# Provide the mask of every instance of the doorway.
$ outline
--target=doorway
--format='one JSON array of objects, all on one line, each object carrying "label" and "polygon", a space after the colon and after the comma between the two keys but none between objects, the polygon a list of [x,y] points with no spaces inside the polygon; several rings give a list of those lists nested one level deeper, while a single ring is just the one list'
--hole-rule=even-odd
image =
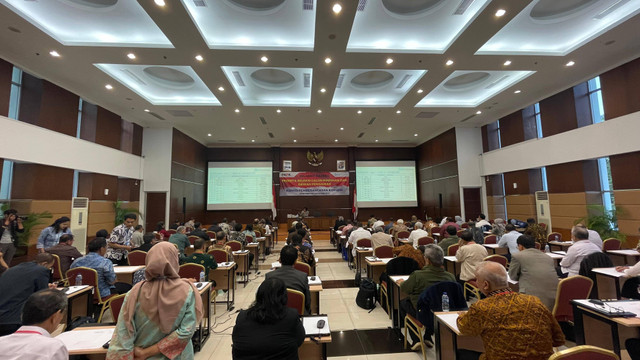
[{"label": "doorway", "polygon": [[466,220],[471,219],[475,220],[480,213],[482,213],[481,192],[481,187],[476,187],[474,188],[463,188],[463,193],[465,214]]},{"label": "doorway", "polygon": [[156,226],[157,222],[161,221],[165,221],[166,203],[166,192],[146,192],[146,217],[145,232],[154,231]]}]

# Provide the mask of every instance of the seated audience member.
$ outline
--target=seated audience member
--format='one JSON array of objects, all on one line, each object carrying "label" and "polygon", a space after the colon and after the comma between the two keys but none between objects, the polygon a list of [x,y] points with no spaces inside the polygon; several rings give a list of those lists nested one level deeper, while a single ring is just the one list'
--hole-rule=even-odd
[{"label": "seated audience member", "polygon": [[434,227],[438,226],[438,225],[431,217],[427,217],[427,220],[425,224],[424,223],[424,228],[428,230],[429,230]]},{"label": "seated audience member", "polygon": [[534,237],[535,240],[541,244],[542,248],[546,247],[547,234],[545,229],[535,222],[537,221],[533,218],[527,218],[527,226],[524,232],[525,235],[529,235]]},{"label": "seated audience member", "polygon": [[179,219],[176,219],[169,227],[169,229],[173,230],[177,230],[178,227],[181,226],[181,223]]},{"label": "seated audience member", "polygon": [[226,234],[223,230],[221,230],[216,233],[216,241],[208,248],[208,252],[215,249],[222,250],[226,252],[228,257],[229,262],[233,261],[233,257],[232,250],[230,246],[226,244],[227,239]]},{"label": "seated audience member", "polygon": [[342,235],[348,237],[353,228],[353,222],[350,220],[346,220],[346,224],[344,228],[342,230]]},{"label": "seated audience member", "polygon": [[164,223],[163,221],[159,221],[156,226],[155,232],[161,234],[164,241],[168,240],[171,235],[164,227]]},{"label": "seated audience member", "polygon": [[600,235],[597,231],[589,229],[583,224],[577,224],[576,227],[581,227],[587,230],[589,234],[589,236],[588,240],[593,243],[601,249],[602,249],[603,244],[603,240],[602,240]]},{"label": "seated audience member", "polygon": [[464,230],[460,236],[460,246],[455,256],[461,267],[460,276],[460,280],[464,282],[469,280],[474,279],[474,274],[476,267],[479,263],[483,262],[484,258],[488,256],[488,253],[485,247],[474,242],[473,237],[470,231]]},{"label": "seated audience member", "polygon": [[185,249],[191,245],[186,234],[186,226],[179,226],[176,231],[176,233],[171,235],[169,239],[169,242],[176,245],[180,254],[180,256],[184,256]]},{"label": "seated audience member", "polygon": [[242,224],[238,223],[236,224],[235,224],[233,229],[229,232],[228,239],[230,241],[236,241],[240,242],[244,245],[246,245],[247,241],[246,240],[246,235],[242,230]]},{"label": "seated audience member", "polygon": [[52,247],[48,248],[46,252],[57,255],[60,260],[60,265],[62,273],[61,276],[65,277],[64,275],[69,268],[71,264],[74,260],[83,256],[73,245],[74,241],[74,236],[71,234],[65,234],[60,237],[58,244]]},{"label": "seated audience member", "polygon": [[346,223],[343,216],[338,216],[334,224],[334,231],[340,230],[339,229],[339,227],[345,225],[346,225]]},{"label": "seated audience member", "polygon": [[509,275],[512,280],[519,281],[519,292],[526,294],[537,296],[546,307],[551,311],[555,303],[558,280],[554,260],[544,253],[535,248],[535,239],[527,235],[520,235],[517,239],[517,245],[520,251],[512,256],[509,266]]},{"label": "seated audience member", "polygon": [[509,248],[509,252],[506,257],[510,260],[513,255],[514,254],[518,253],[519,249],[517,241],[521,235],[515,228],[512,224],[506,224],[505,229],[506,233],[502,236],[498,242],[498,247]]},{"label": "seated audience member", "polygon": [[144,229],[142,225],[137,225],[134,227],[134,231],[131,237],[131,247],[134,248],[140,247],[143,243],[143,239]]},{"label": "seated audience member", "polygon": [[195,218],[191,217],[189,219],[184,225],[187,229],[194,229],[195,227]]},{"label": "seated audience member", "polygon": [[253,230],[253,226],[252,224],[248,224],[245,226],[245,230],[242,232],[245,234],[245,238],[247,236],[251,236],[253,240],[253,241],[257,241],[255,232]]},{"label": "seated audience member", "polygon": [[259,220],[261,219],[255,218],[253,224],[253,230],[255,233],[256,231],[260,233],[260,236],[256,233],[257,238],[258,237],[261,237],[265,235],[265,232],[264,223]]},{"label": "seated audience member", "polygon": [[408,229],[406,225],[405,224],[403,219],[398,219],[395,224],[392,228],[391,235],[393,236],[394,240],[397,240],[397,234],[400,232],[404,231],[408,231]]},{"label": "seated audience member", "polygon": [[201,227],[201,223],[199,222],[195,222],[194,225],[194,229],[190,232],[190,236],[197,236],[206,241],[208,241],[211,239]]},{"label": "seated audience member", "polygon": [[385,225],[384,221],[380,220],[378,220],[374,222],[372,227],[374,228],[378,227],[382,227],[384,232],[384,229]]},{"label": "seated audience member", "polygon": [[[402,292],[408,295],[408,297],[400,301],[401,310],[416,318],[416,310],[419,296],[424,290],[438,282],[445,281],[450,281],[455,282],[455,276],[443,269],[444,258],[444,254],[440,248],[434,244],[429,244],[425,246],[424,257],[426,260],[426,265],[421,270],[417,270],[412,273],[406,281],[401,282],[400,288]],[[430,348],[433,344],[430,339],[432,334],[425,334],[425,340]],[[418,345],[418,340],[412,332],[413,344]],[[405,319],[403,313],[400,318]]]},{"label": "seated audience member", "polygon": [[389,221],[389,223],[385,226],[384,231],[386,233],[391,234],[393,226],[395,225],[394,218],[390,218]]},{"label": "seated audience member", "polygon": [[[558,323],[548,309],[535,296],[512,292],[509,287],[506,270],[501,264],[487,261],[478,265],[474,276],[477,280],[480,291],[488,297],[478,301],[469,307],[469,311],[459,316],[457,320],[458,329],[462,335],[479,336],[483,339],[485,353],[482,356],[487,359],[512,359],[545,360],[553,353],[553,347],[564,345],[565,341],[564,336]],[[481,353],[465,350],[458,350],[459,359],[481,359]]]},{"label": "seated audience member", "polygon": [[217,225],[228,235],[231,230],[233,229],[228,222],[227,218],[223,218],[222,222]]},{"label": "seated audience member", "polygon": [[457,215],[456,215],[454,219],[456,224],[460,226],[462,226],[465,222],[462,218],[461,216]]},{"label": "seated audience member", "polygon": [[292,238],[291,245],[295,247],[298,251],[298,261],[308,264],[312,269],[315,265],[315,258],[312,251],[309,247],[302,245],[302,238],[299,234],[295,234]]},{"label": "seated audience member", "polygon": [[234,360],[298,360],[298,349],[305,340],[305,330],[296,310],[287,306],[287,295],[285,283],[277,278],[267,278],[259,287],[256,293],[256,301],[246,310],[240,310],[232,334],[232,354]]},{"label": "seated audience member", "polygon": [[410,234],[409,239],[408,237],[409,243],[413,244],[414,248],[418,248],[418,239],[429,236],[428,232],[424,230],[423,231],[423,226],[422,222],[417,221],[414,225],[414,229]]},{"label": "seated audience member", "polygon": [[26,301],[34,293],[40,290],[47,289],[54,260],[52,255],[48,253],[38,253],[33,262],[24,262],[6,270],[4,274],[0,277],[0,336],[11,334],[17,330],[21,324],[21,314]]},{"label": "seated audience member", "polygon": [[65,316],[67,305],[67,297],[64,292],[54,289],[44,289],[30,295],[26,301],[22,313],[22,325],[15,333],[0,338],[0,348],[2,352],[0,358],[14,360],[69,360],[68,351],[64,343],[60,340],[51,336]]},{"label": "seated audience member", "polygon": [[182,263],[191,263],[198,264],[204,266],[205,270],[205,278],[209,277],[210,270],[215,270],[218,266],[216,261],[214,257],[204,252],[205,248],[205,241],[200,238],[195,240],[194,245],[194,253],[188,256],[182,258]]},{"label": "seated audience member", "polygon": [[180,359],[194,359],[194,353],[191,339],[203,315],[203,303],[197,289],[190,281],[179,277],[178,250],[170,243],[162,242],[157,244],[149,251],[146,260],[145,280],[135,285],[126,297],[106,356],[106,360],[159,358]]},{"label": "seated audience member", "polygon": [[282,266],[266,274],[265,279],[269,279],[276,278],[282,280],[287,288],[299,291],[303,293],[305,297],[305,314],[309,314],[311,302],[307,275],[293,267],[294,264],[298,258],[298,251],[293,245],[285,245],[280,252],[280,261]]},{"label": "seated audience member", "polygon": [[458,244],[460,239],[458,238],[457,233],[457,229],[453,226],[449,225],[451,226],[447,226],[445,230],[448,235],[447,237],[443,239],[437,244],[443,251],[446,257],[448,254],[448,247],[452,245]]},{"label": "seated audience member", "polygon": [[[77,259],[71,264],[70,269],[78,267],[86,267],[96,270],[98,277],[98,287],[100,292],[100,296],[104,298],[114,293],[121,294],[125,293],[131,289],[131,285],[119,282],[116,283],[116,275],[114,271],[112,262],[105,258],[107,247],[107,241],[103,238],[95,238],[89,242],[87,248],[88,252],[87,255]],[[70,283],[74,284],[75,279],[69,279]]]},{"label": "seated audience member", "polygon": [[475,226],[483,228],[484,231],[490,231],[492,227],[490,223],[486,220],[486,216],[483,214],[479,214],[476,220],[476,222]]},{"label": "seated audience member", "polygon": [[371,234],[368,230],[364,229],[360,223],[356,223],[354,227],[355,230],[351,231],[351,232],[348,239],[348,243],[351,244],[352,248],[352,254],[355,258],[356,254],[356,249],[357,241],[361,239],[369,239],[371,238]]},{"label": "seated audience member", "polygon": [[135,250],[147,252],[148,252],[154,244],[155,236],[153,233],[149,232],[143,235],[143,244],[139,247],[132,250]]},{"label": "seated audience member", "polygon": [[374,250],[378,247],[384,245],[393,247],[393,240],[391,236],[392,235],[386,234],[384,232],[384,227],[382,226],[377,226],[379,227],[374,227],[374,232],[371,236],[371,238],[372,246]]},{"label": "seated audience member", "polygon": [[600,252],[601,250],[598,246],[588,240],[589,234],[586,228],[582,227],[574,226],[571,231],[571,239],[575,242],[572,246],[568,248],[566,255],[561,261],[560,264],[562,273],[568,274],[568,276],[574,276],[579,274],[580,264],[585,257],[591,253]]},{"label": "seated audience member", "polygon": [[374,222],[375,222],[378,220],[374,217],[376,216],[372,214],[371,216],[370,214],[370,217],[367,222],[367,226],[368,228],[372,228]]},{"label": "seated audience member", "polygon": [[9,267],[4,260],[3,255],[4,255],[0,250],[0,275],[2,275]]},{"label": "seated audience member", "polygon": [[421,248],[415,249],[412,245],[407,244],[394,248],[393,251],[394,257],[407,257],[415,260],[420,268],[423,268],[426,264],[424,254],[420,249]]},{"label": "seated audience member", "polygon": [[[444,229],[448,228],[448,226],[452,226],[457,230],[455,231],[461,230],[461,227],[451,218],[447,218],[447,222],[443,225],[440,227]],[[445,232],[444,237],[448,237],[448,233],[446,233]]]},{"label": "seated audience member", "polygon": [[313,245],[310,239],[309,233],[304,229],[300,229],[296,232],[301,236],[302,240],[302,245],[308,247],[312,249],[313,247]]},{"label": "seated audience member", "polygon": [[286,244],[290,244],[291,242],[291,238],[297,233],[298,229],[302,229],[302,223],[298,221],[294,221],[292,224],[292,226],[289,230],[288,228],[288,234],[286,240]]},{"label": "seated audience member", "polygon": [[[496,235],[499,239],[505,233],[506,227],[504,219],[500,218],[496,218],[492,227],[491,232],[492,235]],[[515,231],[515,226],[514,229]]]},{"label": "seated audience member", "polygon": [[109,238],[110,234],[106,229],[101,229],[97,231],[95,237],[101,237],[107,239]]},{"label": "seated audience member", "polygon": [[218,224],[216,223],[214,223],[206,230],[209,231],[216,233],[221,230],[222,230]]},{"label": "seated audience member", "polygon": [[67,234],[72,234],[70,228],[70,218],[64,216],[55,220],[53,224],[43,229],[37,240],[36,248],[37,248],[39,252],[44,252],[50,248],[58,244],[61,236]]}]

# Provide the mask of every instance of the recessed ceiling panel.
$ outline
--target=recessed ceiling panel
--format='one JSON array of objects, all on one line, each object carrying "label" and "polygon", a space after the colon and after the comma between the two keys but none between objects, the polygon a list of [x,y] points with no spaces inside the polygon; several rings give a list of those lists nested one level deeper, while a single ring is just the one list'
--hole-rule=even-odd
[{"label": "recessed ceiling panel", "polygon": [[456,70],[419,102],[416,105],[416,107],[476,107],[492,97],[536,72],[532,71],[466,71]]},{"label": "recessed ceiling panel", "polygon": [[191,67],[187,66],[143,65],[115,64],[102,64],[94,64],[94,65],[154,105],[220,105],[220,103]]},{"label": "recessed ceiling panel", "polygon": [[532,2],[478,50],[476,54],[519,54],[564,56],[640,12],[640,0],[538,0]]},{"label": "recessed ceiling panel", "polygon": [[366,107],[394,107],[427,71],[425,70],[403,70],[371,69],[341,69],[331,106],[334,107],[349,107],[353,106]]},{"label": "recessed ceiling panel", "polygon": [[182,0],[190,15],[209,47],[213,49],[255,49],[312,51],[314,47],[316,8],[316,0],[193,0]]},{"label": "recessed ceiling panel", "polygon": [[386,52],[423,53],[443,53],[475,18],[489,2],[489,0],[465,0],[461,1],[443,0],[360,0],[347,46],[347,52]]},{"label": "recessed ceiling panel", "polygon": [[139,4],[135,1],[125,0],[50,0],[44,1],[0,0],[0,2],[62,44],[69,46],[119,46],[160,47],[173,48],[172,44]]},{"label": "recessed ceiling panel", "polygon": [[245,106],[310,106],[311,96],[311,82],[313,69],[309,68],[281,68],[259,67],[245,67],[223,66],[222,69],[240,99]]}]

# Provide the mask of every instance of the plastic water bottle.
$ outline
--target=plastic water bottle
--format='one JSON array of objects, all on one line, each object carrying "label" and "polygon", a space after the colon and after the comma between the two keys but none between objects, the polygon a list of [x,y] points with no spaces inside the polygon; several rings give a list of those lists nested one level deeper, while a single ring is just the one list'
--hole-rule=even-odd
[{"label": "plastic water bottle", "polygon": [[449,298],[446,292],[444,292],[442,296],[442,311],[444,312],[448,312],[449,310]]},{"label": "plastic water bottle", "polygon": [[557,235],[555,235],[555,241],[558,242],[559,240],[559,236]]},{"label": "plastic water bottle", "polygon": [[205,272],[203,271],[200,272],[199,281],[201,282],[205,282]]},{"label": "plastic water bottle", "polygon": [[82,275],[80,274],[79,273],[76,277],[75,282],[75,286],[82,286]]}]

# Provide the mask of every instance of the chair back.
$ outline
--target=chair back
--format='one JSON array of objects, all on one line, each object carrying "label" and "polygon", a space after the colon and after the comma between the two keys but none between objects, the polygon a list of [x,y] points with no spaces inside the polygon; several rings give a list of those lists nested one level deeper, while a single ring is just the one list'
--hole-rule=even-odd
[{"label": "chair back", "polygon": [[208,254],[212,255],[218,264],[225,262],[228,262],[228,254],[225,250],[221,249],[213,249],[209,251],[208,250]]},{"label": "chair back", "polygon": [[435,226],[430,229],[430,234],[432,237],[434,236],[433,233],[438,233],[442,235],[442,231],[440,226]]},{"label": "chair back", "polygon": [[295,290],[287,288],[287,307],[293,308],[297,310],[299,315],[304,315],[305,300],[305,296],[302,292]]},{"label": "chair back", "polygon": [[396,234],[398,235],[396,235],[398,239],[404,239],[409,238],[410,234],[408,231],[401,231]]},{"label": "chair back", "polygon": [[53,280],[56,281],[63,279],[63,277],[59,256],[55,254],[50,254],[53,256],[54,262],[52,269],[53,271]]},{"label": "chair back", "polygon": [[231,247],[232,251],[238,251],[242,250],[242,246],[243,247],[241,242],[237,241],[233,240],[235,241],[230,241],[226,243],[227,245]]},{"label": "chair back", "polygon": [[374,250],[374,256],[378,257],[379,258],[393,258],[393,249],[391,246],[385,245],[381,245],[383,246],[376,247]]},{"label": "chair back", "polygon": [[552,241],[556,241],[556,237],[557,239],[557,241],[562,241],[562,234],[557,232],[551,232],[547,237],[547,242]]},{"label": "chair back", "polygon": [[97,271],[91,268],[85,267],[78,267],[70,269],[66,272],[66,276],[69,280],[69,285],[76,285],[75,282],[77,275],[82,275],[82,285],[89,285],[94,287],[94,303],[102,303],[102,298],[98,284],[98,276]]},{"label": "chair back", "polygon": [[620,250],[621,248],[621,241],[617,239],[613,238],[609,238],[609,239],[604,240],[602,247],[603,252],[604,251],[615,250]]},{"label": "chair back", "polygon": [[484,244],[496,244],[497,242],[497,236],[495,235],[489,235],[484,237]]},{"label": "chair back", "polygon": [[215,241],[216,237],[216,233],[212,231],[206,231],[207,236],[209,236],[209,238],[213,241]]},{"label": "chair back", "polygon": [[135,250],[128,253],[128,262],[130,266],[145,266],[146,264],[146,260],[147,252],[142,251],[138,250]]},{"label": "chair back", "polygon": [[200,273],[205,271],[205,267],[203,265],[192,263],[186,263],[182,265],[181,265],[178,273],[181,278],[189,278],[196,279],[196,281],[199,281],[200,277]]},{"label": "chair back", "polygon": [[455,256],[459,248],[459,245],[457,244],[452,244],[454,245],[450,245],[447,249],[447,255],[450,256]]},{"label": "chair back", "polygon": [[419,265],[414,259],[407,257],[401,256],[392,259],[387,263],[386,268],[386,275],[390,276],[399,275],[409,275],[415,271],[415,270],[419,270]]},{"label": "chair back", "polygon": [[190,243],[190,245],[194,245],[195,243],[195,239],[196,241],[199,237],[194,235],[190,235],[189,237],[188,235],[188,240]]},{"label": "chair back", "polygon": [[256,230],[254,230],[255,235],[256,233],[256,238],[258,238],[262,236],[262,233],[260,231]]},{"label": "chair back", "polygon": [[484,258],[484,261],[491,261],[496,262],[500,264],[507,269],[508,261],[508,260],[505,256],[496,254],[495,255],[491,255]]},{"label": "chair back", "polygon": [[302,262],[296,261],[293,265],[294,268],[304,273],[308,276],[312,275],[311,274],[311,269],[310,265],[307,264]]},{"label": "chair back", "polygon": [[434,319],[433,312],[442,311],[442,296],[444,292],[448,293],[450,310],[455,311],[466,310],[468,307],[463,292],[462,286],[458,282],[444,281],[430,286],[423,290],[418,299],[416,310],[417,319],[428,329],[427,333],[432,334],[434,331]]},{"label": "chair back", "polygon": [[174,229],[168,229],[167,232],[168,233],[171,235],[175,234],[177,231]]},{"label": "chair back", "polygon": [[111,312],[114,323],[118,323],[117,322],[126,294],[119,294],[121,295],[114,296],[109,299],[109,308]]},{"label": "chair back", "polygon": [[418,246],[422,246],[435,243],[434,242],[434,240],[432,237],[424,236],[426,237],[419,238],[418,241]]},{"label": "chair back", "polygon": [[535,244],[535,248],[538,250],[540,250],[545,251],[541,249],[541,245],[540,243],[536,241]]},{"label": "chair back", "polygon": [[367,248],[372,246],[371,244],[371,240],[369,239],[360,239],[356,241],[356,247],[367,247]]},{"label": "chair back", "polygon": [[585,299],[589,297],[593,284],[592,280],[584,276],[576,275],[559,281],[556,296],[555,304],[552,313],[557,321],[573,321],[573,311],[570,301],[576,299]]},{"label": "chair back", "polygon": [[553,354],[549,358],[549,360],[586,360],[584,359],[593,360],[619,360],[619,357],[612,351],[589,345],[580,345],[557,352]]},{"label": "chair back", "polygon": [[461,225],[459,226],[463,229],[465,229],[469,228],[469,224],[466,222],[465,222]]},{"label": "chair back", "polygon": [[463,229],[460,229],[462,230],[458,230],[456,233],[456,236],[460,237],[461,234],[465,231],[467,230]]},{"label": "chair back", "polygon": [[247,243],[252,243],[254,240],[253,236],[249,235],[247,235],[246,234],[245,239]]}]

